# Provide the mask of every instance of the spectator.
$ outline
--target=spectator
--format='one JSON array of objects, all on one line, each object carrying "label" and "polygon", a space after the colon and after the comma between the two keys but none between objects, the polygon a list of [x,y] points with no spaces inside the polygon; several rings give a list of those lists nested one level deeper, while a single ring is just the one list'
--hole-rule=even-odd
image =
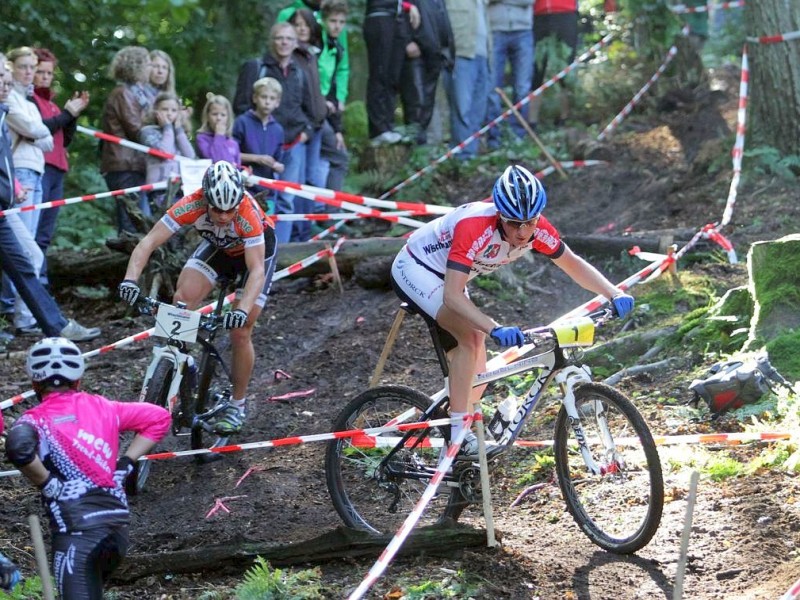
[{"label": "spectator", "polygon": [[348,168],[349,158],[345,142],[342,120],[349,89],[349,54],[345,27],[348,10],[346,0],[324,0],[321,5],[322,29],[322,49],[318,60],[321,92],[326,98],[328,109],[328,115],[323,128],[321,155],[322,159],[328,166],[328,173],[325,188],[341,191]]},{"label": "spectator", "polygon": [[[565,44],[570,48],[570,53],[567,59],[568,64],[573,62],[576,56],[578,37],[578,17],[577,0],[534,0],[534,13],[533,34],[537,45],[542,43],[544,39],[551,36]],[[534,65],[532,91],[541,86],[544,81],[548,59],[547,53],[539,52]],[[569,99],[567,93],[565,79],[560,79],[559,84],[559,116],[556,121],[556,126],[562,125],[569,116]],[[537,128],[542,99],[541,95],[534,97],[531,102],[529,118],[532,128]]]},{"label": "spectator", "polygon": [[[22,223],[17,214],[0,217],[0,265],[15,287],[22,301],[17,303],[17,310],[21,310],[23,305],[29,309],[41,329],[46,335],[55,336],[60,335],[76,341],[88,341],[101,335],[98,328],[86,328],[71,319],[65,319],[55,302],[40,282],[38,270],[31,261],[42,253],[30,232]],[[0,210],[10,208],[22,194],[21,188],[15,192],[15,176],[11,148],[11,135],[5,123],[8,110],[4,102],[12,84],[10,72],[5,68],[6,60],[4,55],[0,53]]]},{"label": "spectator", "polygon": [[[281,84],[275,78],[265,77],[256,81],[253,86],[253,103],[255,107],[235,119],[232,135],[241,150],[241,160],[243,164],[251,167],[254,176],[262,178],[275,178],[275,173],[282,174],[286,166],[281,162],[284,139],[283,127],[275,120],[273,114],[281,102],[282,92]],[[252,187],[252,191],[257,193],[256,189]],[[273,193],[268,195],[275,197]]]},{"label": "spectator", "polygon": [[280,10],[277,17],[276,22],[288,22],[293,14],[300,9],[307,9],[313,12],[316,18],[320,9],[320,0],[294,0],[291,4]]},{"label": "spectator", "polygon": [[[0,589],[7,592],[11,592],[14,588],[21,580],[21,576],[19,571],[15,564],[8,559],[0,552]],[[0,433],[3,433],[3,425],[2,418],[0,418]]]},{"label": "spectator", "polygon": [[[63,338],[47,338],[35,344],[28,352],[26,368],[39,401],[38,405],[26,411],[12,426],[5,447],[7,457],[40,492],[43,504],[50,518],[51,542],[53,565],[59,596],[65,599],[102,598],[104,582],[126,555],[130,517],[124,483],[134,469],[135,462],[167,434],[171,419],[167,409],[145,402],[113,402],[102,396],[79,391],[78,387],[85,368],[83,357],[75,344]],[[123,455],[119,453],[119,436],[124,430],[136,433]]]},{"label": "spectator", "polygon": [[400,2],[396,0],[367,0],[363,30],[363,34],[367,49],[368,65],[368,72],[366,106],[367,110],[369,135],[373,144],[396,143],[403,137],[394,130],[394,116],[397,94],[402,68],[405,60],[406,48],[411,38],[411,30],[420,27],[420,14],[417,6],[408,2]]},{"label": "spectator", "polygon": [[[489,0],[488,12],[492,34],[494,87],[504,88],[506,63],[510,63],[510,73],[513,90],[512,100],[515,104],[530,93],[533,73],[534,43],[532,27],[533,23],[532,0]],[[489,118],[493,119],[500,115],[506,108],[501,102],[499,94],[492,90],[489,99]],[[497,126],[489,130],[489,146],[493,148],[499,147],[501,131]],[[527,133],[522,125],[514,117],[510,122],[512,131],[519,137],[524,137]],[[526,104],[519,108],[519,112],[527,121],[528,105]]]},{"label": "spectator", "polygon": [[[152,105],[145,86],[149,80],[151,64],[147,49],[137,46],[128,46],[118,51],[114,57],[109,69],[109,75],[119,83],[110,93],[103,109],[102,122],[103,132],[133,141],[138,141],[143,118]],[[146,162],[144,153],[113,143],[103,143],[101,151],[101,172],[110,191],[144,185],[146,177]],[[117,202],[117,223],[119,231],[135,232],[136,228],[131,220],[124,202]],[[145,194],[137,194],[138,208],[146,216],[152,216]]]},{"label": "spectator", "polygon": [[[294,26],[298,40],[298,45],[294,52],[294,60],[303,70],[308,86],[310,101],[312,132],[306,146],[306,178],[304,182],[322,188],[326,186],[329,164],[321,159],[321,149],[323,129],[328,110],[327,102],[320,89],[320,76],[318,60],[322,45],[322,29],[311,11],[306,9],[297,9],[288,22]],[[311,234],[311,223],[307,221],[293,222],[292,240],[307,241]],[[295,211],[302,214],[318,212],[316,208],[325,206],[303,197],[295,197]]]},{"label": "spectator", "polygon": [[[13,87],[7,99],[9,109],[7,123],[12,135],[13,157],[17,178],[29,194],[24,205],[39,205],[42,200],[42,178],[45,168],[44,152],[53,150],[53,138],[49,130],[45,125],[33,99],[34,87],[33,83],[38,59],[33,49],[29,47],[21,47],[10,51],[7,56],[12,68]],[[40,211],[32,211],[22,216],[22,220],[31,232],[35,235],[37,229]]]},{"label": "spectator", "polygon": [[230,102],[225,96],[208,93],[206,97],[206,102],[202,114],[202,122],[196,136],[196,142],[199,157],[210,159],[215,162],[225,160],[235,165],[241,165],[240,147],[237,140],[232,136],[233,112]]},{"label": "spectator", "polygon": [[[45,168],[42,180],[42,201],[47,202],[64,198],[63,184],[65,175],[68,170],[67,149],[74,134],[78,117],[89,104],[89,94],[85,91],[75,91],[66,103],[63,112],[53,100],[54,96],[52,87],[57,59],[51,51],[45,48],[35,48],[38,63],[34,77],[34,100],[45,124],[53,136],[53,150],[44,154]],[[47,285],[46,264],[46,253],[54,234],[59,206],[41,211],[35,237],[37,243],[45,256],[40,275],[44,284]]]},{"label": "spectator", "polygon": [[[196,158],[195,151],[186,133],[188,125],[188,115],[175,94],[170,92],[160,92],[156,98],[153,106],[143,121],[143,126],[140,133],[140,140],[143,144],[174,155],[186,157],[192,159]],[[161,182],[180,174],[178,159],[169,160],[154,156],[146,155],[146,184]],[[163,205],[166,194],[163,190],[150,193],[150,199],[158,204]],[[168,204],[172,204],[173,198],[168,198]]]},{"label": "spectator", "polygon": [[[487,103],[491,82],[489,60],[491,44],[491,36],[488,26],[486,0],[445,0],[456,43],[455,53],[456,57],[452,73],[445,72],[445,80],[450,107],[451,135],[453,144],[464,140],[480,128],[487,113]],[[457,157],[462,160],[477,156],[478,142],[474,140],[462,149]]]},{"label": "spectator", "polygon": [[421,24],[412,34],[412,40],[406,48],[406,57],[401,76],[401,97],[405,122],[416,130],[415,139],[418,144],[425,144],[427,140],[427,130],[432,119],[438,82],[443,69],[452,70],[455,58],[455,43],[451,26],[444,0],[418,0]]},{"label": "spectator", "polygon": [[153,104],[157,95],[162,92],[176,93],[175,71],[173,62],[169,54],[161,50],[156,49],[149,52],[151,67],[148,83],[145,86],[146,93],[150,98]]},{"label": "spectator", "polygon": [[[270,32],[270,51],[260,60],[250,60],[243,65],[237,83],[235,110],[244,105],[242,98],[244,86],[248,86],[252,91],[252,83],[258,78],[265,76],[274,78],[281,84],[282,90],[280,105],[275,109],[274,117],[283,127],[285,139],[283,161],[285,168],[282,179],[288,181],[302,183],[306,181],[306,144],[313,130],[311,115],[309,85],[302,68],[294,61],[294,51],[297,46],[297,36],[293,26],[284,22],[273,25]],[[294,194],[279,193],[276,211],[280,214],[295,213]],[[292,223],[287,221],[278,221],[276,228],[276,236],[280,244],[290,241],[292,234]],[[251,104],[251,99],[247,99],[247,106]]]}]

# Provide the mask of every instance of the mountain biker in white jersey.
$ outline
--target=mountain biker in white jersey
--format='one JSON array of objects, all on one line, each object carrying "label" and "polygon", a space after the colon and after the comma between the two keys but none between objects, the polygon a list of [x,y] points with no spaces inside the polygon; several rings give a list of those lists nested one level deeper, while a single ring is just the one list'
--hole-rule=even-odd
[{"label": "mountain biker in white jersey", "polygon": [[[432,320],[449,335],[443,335],[444,348],[448,351],[450,400],[453,440],[464,429],[464,417],[472,413],[486,386],[472,387],[474,376],[486,369],[485,339],[487,334],[502,347],[524,345],[524,335],[518,326],[503,326],[477,308],[468,295],[466,283],[477,275],[491,272],[532,250],[549,258],[581,287],[610,299],[619,317],[623,317],[633,309],[634,299],[615,286],[593,266],[572,252],[553,225],[541,214],[546,204],[546,193],[540,181],[523,166],[509,166],[497,180],[492,191],[493,202],[474,202],[462,205],[450,213],[430,222],[415,232],[395,258],[392,268],[392,284],[400,298],[414,306],[426,319]],[[462,461],[477,458],[477,441],[473,432],[468,432],[458,456]]]}]

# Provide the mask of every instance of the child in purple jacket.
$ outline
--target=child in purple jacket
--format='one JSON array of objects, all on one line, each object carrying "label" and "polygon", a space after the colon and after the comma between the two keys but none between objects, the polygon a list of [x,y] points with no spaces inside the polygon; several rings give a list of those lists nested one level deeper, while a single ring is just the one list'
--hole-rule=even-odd
[{"label": "child in purple jacket", "polygon": [[232,137],[233,114],[230,102],[225,96],[207,93],[207,100],[202,112],[202,123],[196,135],[196,144],[200,158],[210,159],[214,162],[224,160],[236,166],[241,166],[240,148],[238,141]]}]

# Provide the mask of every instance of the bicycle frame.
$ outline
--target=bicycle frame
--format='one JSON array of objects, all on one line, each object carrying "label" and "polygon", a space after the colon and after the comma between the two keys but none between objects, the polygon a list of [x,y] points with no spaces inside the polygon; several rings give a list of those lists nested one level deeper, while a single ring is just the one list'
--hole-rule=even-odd
[{"label": "bicycle frame", "polygon": [[188,361],[194,361],[193,357],[184,351],[186,345],[182,342],[172,343],[168,341],[166,345],[153,347],[153,357],[146,371],[142,388],[139,397],[140,402],[144,401],[155,370],[157,366],[162,358],[171,362],[175,367],[173,376],[169,388],[167,402],[167,408],[171,414],[174,414],[174,409],[179,397],[180,390],[184,375],[185,370],[191,363]]}]

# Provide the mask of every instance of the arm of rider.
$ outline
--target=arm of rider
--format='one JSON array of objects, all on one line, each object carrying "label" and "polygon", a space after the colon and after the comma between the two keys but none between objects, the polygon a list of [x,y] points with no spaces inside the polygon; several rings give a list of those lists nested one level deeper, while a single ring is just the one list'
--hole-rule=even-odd
[{"label": "arm of rider", "polygon": [[125,481],[130,474],[134,471],[137,460],[149,452],[155,446],[156,441],[148,438],[138,433],[133,439],[124,454],[118,457],[114,474],[115,481],[120,485],[124,485]]},{"label": "arm of rider", "polygon": [[613,284],[593,266],[573,252],[570,248],[565,246],[565,252],[558,258],[552,261],[583,288],[605,297],[611,301],[620,318],[624,316],[633,309],[633,298],[625,293]]},{"label": "arm of rider", "polygon": [[140,241],[134,249],[129,260],[124,279],[133,281],[137,281],[153,252],[173,236],[173,232],[159,220],[148,233]]}]

